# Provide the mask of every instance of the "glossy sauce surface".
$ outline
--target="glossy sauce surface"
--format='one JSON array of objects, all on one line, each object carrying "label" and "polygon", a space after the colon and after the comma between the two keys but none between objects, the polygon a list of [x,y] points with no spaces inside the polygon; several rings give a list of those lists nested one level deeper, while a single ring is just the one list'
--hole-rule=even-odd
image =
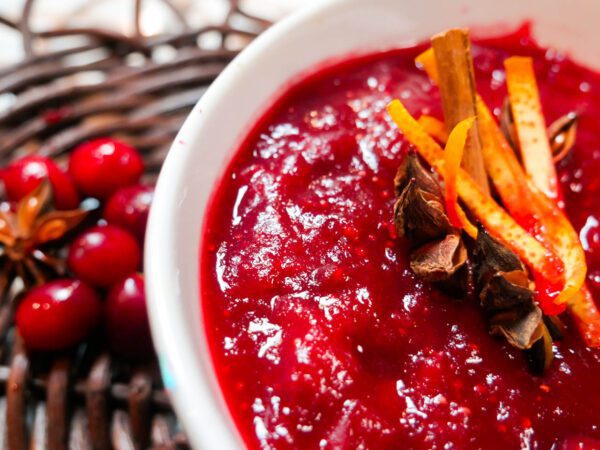
[{"label": "glossy sauce surface", "polygon": [[[376,449],[411,448],[561,448],[565,442],[583,436],[600,439],[600,351],[585,348],[573,327],[556,347],[556,359],[543,378],[531,376],[521,353],[489,335],[479,305],[472,299],[449,299],[417,280],[408,268],[406,243],[396,237],[392,224],[393,176],[408,147],[385,113],[386,103],[400,97],[414,115],[431,114],[441,118],[440,94],[413,62],[421,47],[360,58],[322,71],[289,90],[260,121],[240,149],[221,182],[212,205],[202,248],[202,301],[216,369],[229,407],[249,448]],[[538,48],[524,29],[517,34],[477,44],[473,49],[479,92],[497,114],[505,96],[503,59],[511,54],[534,55],[543,105],[548,122],[574,109],[582,115],[576,149],[559,167],[568,212],[586,247],[590,267],[589,280],[595,295],[600,298],[600,173],[600,77],[556,52]]]}]

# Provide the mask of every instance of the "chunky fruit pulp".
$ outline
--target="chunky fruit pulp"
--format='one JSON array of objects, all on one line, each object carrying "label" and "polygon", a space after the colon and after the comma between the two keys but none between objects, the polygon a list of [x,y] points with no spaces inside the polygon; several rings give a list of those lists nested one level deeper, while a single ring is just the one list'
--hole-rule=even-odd
[{"label": "chunky fruit pulp", "polygon": [[[555,359],[544,377],[531,376],[522,354],[489,334],[478,302],[471,298],[451,299],[416,279],[407,266],[408,244],[397,237],[392,224],[393,177],[408,146],[385,113],[388,101],[399,97],[416,117],[426,113],[442,118],[439,93],[412,61],[424,46],[361,57],[319,71],[287,91],[262,118],[238,150],[213,199],[201,251],[202,302],[214,364],[224,395],[241,434],[250,448],[394,449],[401,448],[566,448],[580,439],[590,447],[600,436],[600,351],[585,347],[568,317],[565,339],[555,344]],[[581,115],[576,147],[559,166],[566,207],[587,251],[590,289],[600,298],[600,171],[600,75],[578,65],[559,52],[538,47],[524,28],[514,35],[476,43],[473,50],[479,92],[497,114],[506,94],[503,60],[513,54],[534,56],[543,106],[548,122],[572,110]]]}]

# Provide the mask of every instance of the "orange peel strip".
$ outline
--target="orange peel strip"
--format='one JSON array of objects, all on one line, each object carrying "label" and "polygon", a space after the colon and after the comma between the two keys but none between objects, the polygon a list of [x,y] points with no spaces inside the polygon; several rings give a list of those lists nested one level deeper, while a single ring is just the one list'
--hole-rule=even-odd
[{"label": "orange peel strip", "polygon": [[448,135],[445,124],[444,122],[432,116],[426,115],[421,115],[417,121],[428,134],[435,138],[438,142],[442,143],[446,143],[448,139]]},{"label": "orange peel strip", "polygon": [[450,220],[453,225],[458,228],[463,228],[471,237],[476,238],[477,234],[477,228],[469,221],[464,212],[458,203],[457,181],[457,175],[460,168],[468,133],[474,123],[475,117],[470,117],[458,123],[451,132],[447,140],[444,152],[444,160],[445,204],[447,213]]},{"label": "orange peel strip", "polygon": [[533,60],[529,57],[512,57],[505,60],[506,80],[510,103],[519,144],[522,159],[525,169],[538,189],[550,198],[558,200],[558,181],[552,153],[547,135],[547,129],[544,118],[537,84],[533,66]]},{"label": "orange peel strip", "polygon": [[[534,185],[552,199],[560,198],[560,191],[553,157],[546,134],[546,126],[540,103],[539,95],[531,58],[513,57],[505,61],[508,91],[516,127],[521,152],[525,167]],[[590,347],[600,347],[600,313],[588,288],[585,283],[585,269],[580,269],[580,275],[584,281],[580,290],[575,292],[569,303],[569,308],[574,317],[576,324],[585,343]],[[568,240],[578,239],[572,230],[567,236],[563,237],[559,234],[558,238]],[[583,248],[577,250],[579,258],[583,258]],[[566,227],[561,231],[567,234]]]},{"label": "orange peel strip", "polygon": [[[488,195],[482,192],[476,183],[463,169],[458,169],[456,182],[458,195],[473,214],[486,228],[493,235],[498,238],[521,258],[529,267],[551,280],[557,275],[555,266],[551,262],[548,250],[529,234],[501,207]],[[394,100],[387,107],[388,112],[407,140],[415,146],[422,157],[440,174],[445,174],[444,153],[440,146],[433,140],[410,114],[399,100]]]}]

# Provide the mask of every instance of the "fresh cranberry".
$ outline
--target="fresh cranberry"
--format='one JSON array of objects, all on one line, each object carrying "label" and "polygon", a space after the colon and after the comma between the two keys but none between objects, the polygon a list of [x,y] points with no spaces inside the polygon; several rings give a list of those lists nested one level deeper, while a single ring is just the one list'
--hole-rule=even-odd
[{"label": "fresh cranberry", "polygon": [[144,238],[148,215],[154,192],[154,188],[151,186],[138,184],[120,189],[111,196],[106,205],[104,211],[104,217],[110,225],[111,224],[120,226],[134,234],[140,242],[143,242]]},{"label": "fresh cranberry", "polygon": [[152,354],[153,350],[146,306],[146,299],[144,291],[144,280],[142,274],[133,274],[112,287],[109,293],[106,304],[106,324],[108,337],[111,347],[115,353],[128,357],[143,357]]},{"label": "fresh cranberry", "polygon": [[136,149],[118,140],[107,138],[103,138],[81,144],[72,153],[69,164],[69,170],[81,192],[87,195],[101,199],[106,199],[118,189],[138,182],[144,170],[143,160]]},{"label": "fresh cranberry", "polygon": [[114,225],[92,227],[75,239],[70,248],[68,256],[68,264],[73,273],[79,278],[95,286],[107,288],[120,281],[137,270],[141,259],[141,254],[139,245],[134,237],[128,232]]},{"label": "fresh cranberry", "polygon": [[70,279],[59,279],[31,290],[19,305],[16,315],[16,323],[20,334],[23,338],[27,347],[33,350],[58,350],[74,346],[83,340],[96,327],[100,320],[102,304],[96,292],[82,281]]},{"label": "fresh cranberry", "polygon": [[41,156],[35,155],[31,155],[19,159],[11,163],[2,173],[1,177],[4,183],[7,198],[12,201],[18,201],[38,187],[43,179],[48,179],[53,189],[55,205],[57,209],[75,209],[79,203],[79,197],[73,181],[70,175],[61,170],[51,159]]}]

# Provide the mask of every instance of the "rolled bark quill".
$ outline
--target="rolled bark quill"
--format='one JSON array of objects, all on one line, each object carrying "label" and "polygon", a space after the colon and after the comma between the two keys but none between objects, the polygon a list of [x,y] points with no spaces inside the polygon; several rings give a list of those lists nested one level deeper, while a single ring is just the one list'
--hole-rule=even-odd
[{"label": "rolled bark quill", "polygon": [[[444,119],[448,134],[460,121],[470,117],[477,117],[475,80],[472,60],[470,39],[468,30],[462,29],[450,29],[444,33],[435,35],[431,40],[439,76],[439,86],[444,114]],[[485,193],[489,193],[489,185],[481,150],[481,140],[477,120],[470,131],[463,155],[462,166],[473,178]]]}]

